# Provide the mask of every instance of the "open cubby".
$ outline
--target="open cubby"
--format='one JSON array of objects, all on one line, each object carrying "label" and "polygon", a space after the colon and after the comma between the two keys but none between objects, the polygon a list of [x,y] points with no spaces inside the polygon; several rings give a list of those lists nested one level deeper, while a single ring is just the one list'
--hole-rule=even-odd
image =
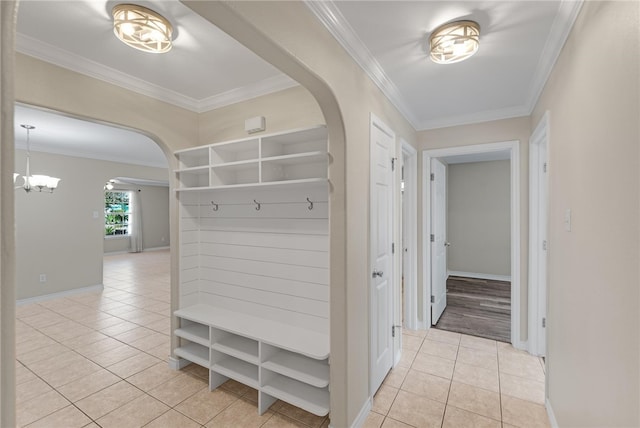
[{"label": "open cubby", "polygon": [[[181,320],[181,327],[174,332],[183,339],[190,338],[204,342],[206,338],[210,343],[210,349],[198,343],[190,342],[174,350],[176,356],[203,366],[210,370],[210,389],[215,389],[227,379],[233,379],[259,391],[259,414],[265,413],[277,398],[320,416],[326,416],[329,411],[329,392],[328,335],[278,322],[203,304],[198,304],[176,311],[175,315]],[[208,329],[206,334],[203,325]]]},{"label": "open cubby", "polygon": [[259,141],[258,138],[249,140],[216,144],[211,146],[211,165],[219,165],[223,164],[249,160],[257,160],[259,157]]},{"label": "open cubby", "polygon": [[218,189],[226,187],[244,187],[277,184],[288,181],[313,179],[326,180],[328,175],[327,131],[325,125],[311,128],[291,131],[234,141],[219,143],[176,152],[179,162],[180,168],[175,171],[178,176],[179,190]]}]

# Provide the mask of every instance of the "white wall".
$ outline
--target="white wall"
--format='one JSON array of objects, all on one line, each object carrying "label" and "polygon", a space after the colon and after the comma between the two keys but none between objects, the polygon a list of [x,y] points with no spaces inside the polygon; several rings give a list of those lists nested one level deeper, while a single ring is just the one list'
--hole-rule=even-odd
[{"label": "white wall", "polygon": [[447,189],[447,240],[451,243],[447,255],[448,270],[453,271],[504,276],[510,276],[510,259],[510,160],[452,164],[448,166]]},{"label": "white wall", "polygon": [[[550,192],[549,221],[549,264],[547,350],[548,398],[560,427],[640,427],[640,304],[639,300],[640,160],[640,66],[640,2],[589,1],[584,4],[532,116],[531,126],[536,125],[547,109],[550,114],[549,167]],[[566,209],[572,209],[571,231],[564,227]]]},{"label": "white wall", "polygon": [[[102,265],[104,238],[104,185],[107,180],[116,176],[131,176],[139,178],[166,180],[168,173],[167,169],[110,162],[37,152],[31,152],[32,173],[38,172],[62,178],[54,194],[33,192],[28,194],[19,189],[15,191],[17,281],[17,299],[23,299],[95,285],[102,284]],[[25,164],[25,151],[16,150],[16,172],[22,172]],[[46,274],[47,282],[39,282],[39,274]]]},{"label": "white wall", "polygon": [[[169,190],[168,186],[140,186],[121,184],[116,184],[113,190],[140,190],[140,196],[142,219],[142,228],[143,250],[151,249],[161,247],[166,247],[170,245],[169,232]],[[128,251],[130,241],[128,237],[117,236],[104,238],[104,253]]]}]

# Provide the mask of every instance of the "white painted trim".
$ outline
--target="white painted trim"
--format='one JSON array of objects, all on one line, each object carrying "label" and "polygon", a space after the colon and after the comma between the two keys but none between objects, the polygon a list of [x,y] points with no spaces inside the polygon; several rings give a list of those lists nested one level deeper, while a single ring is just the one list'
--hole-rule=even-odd
[{"label": "white painted trim", "polygon": [[406,104],[399,90],[353,29],[333,1],[327,1],[305,0],[305,4],[345,50],[379,88],[388,99],[412,125],[414,129],[418,129],[419,122],[411,110]]},{"label": "white painted trim", "polygon": [[81,294],[98,291],[102,291],[104,287],[103,283],[69,290],[43,295],[22,299],[16,300],[16,306],[20,306],[28,304],[40,302],[73,295]]},{"label": "white painted trim", "polygon": [[[363,426],[373,406],[373,397],[369,397],[365,402],[362,407],[357,416],[351,425],[352,428],[358,428]],[[330,424],[329,427],[332,428],[334,426]]]},{"label": "white painted trim", "polygon": [[168,364],[170,369],[175,370],[180,370],[187,366],[192,363],[191,362],[191,361],[181,358],[170,357],[168,359]]},{"label": "white painted trim", "polygon": [[148,82],[60,48],[17,32],[16,37],[16,51],[73,71],[132,91],[197,113],[201,113],[300,85],[296,81],[283,74],[266,79],[240,88],[236,88],[226,92],[202,99],[196,99],[157,85]]},{"label": "white painted trim", "polygon": [[[548,235],[547,230],[540,230],[541,217],[539,200],[541,193],[547,195],[547,211],[548,209],[548,181],[546,189],[540,189],[541,170],[540,172],[540,164],[546,162],[548,168],[549,120],[548,110],[543,116],[530,137],[529,144],[530,152],[529,161],[529,262],[528,285],[528,332],[529,352],[534,355],[545,355],[545,342],[546,338],[542,325],[542,318],[546,316],[547,295],[546,297],[548,255],[542,248],[542,242]],[[545,146],[547,155],[542,159],[541,145]],[[546,276],[541,279],[541,274]]]},{"label": "white painted trim", "polygon": [[545,401],[545,408],[547,412],[548,418],[549,416],[550,426],[553,428],[559,428],[559,425],[556,418],[550,402],[548,398],[546,398]]},{"label": "white painted trim", "polygon": [[[396,137],[395,132],[378,117],[374,113],[370,113],[369,142],[369,214],[371,211],[371,203],[373,196],[375,177],[374,168],[371,167],[373,153],[371,149],[373,140],[371,131],[375,127],[379,129],[393,139],[395,145]],[[373,396],[375,392],[372,385],[374,362],[374,351],[372,346],[373,340],[373,326],[377,324],[373,318],[374,311],[372,307],[371,291],[371,276],[367,275],[368,280],[367,285],[367,298],[369,314],[369,379],[368,385],[369,393]],[[370,220],[370,215],[368,220],[369,232],[369,245],[368,264],[369,268],[368,272],[373,272],[375,269],[374,263],[375,257],[371,243],[371,238],[372,234]],[[392,296],[396,295],[396,288],[398,285],[395,279],[395,271],[389,277],[391,278]],[[394,296],[390,305],[392,324],[395,320],[395,306],[393,300]],[[392,339],[392,367],[394,362],[396,354],[395,349],[396,341]],[[390,266],[393,271],[396,267],[393,258]],[[392,224],[392,229],[391,233],[395,235],[395,229]],[[398,242],[393,235],[390,240]],[[392,187],[395,181],[392,177]],[[394,210],[392,210],[392,217],[391,221],[393,221],[393,214]],[[394,149],[393,154],[398,153]]]},{"label": "white painted trim", "polygon": [[499,275],[479,273],[468,272],[458,271],[448,271],[448,276],[456,276],[470,278],[491,280],[502,281],[511,281],[511,276],[507,275]]},{"label": "white painted trim", "polygon": [[582,6],[583,0],[561,0],[557,15],[552,25],[535,72],[532,84],[527,99],[520,105],[512,107],[457,116],[452,116],[441,119],[420,121],[407,104],[396,85],[389,77],[385,71],[353,29],[332,0],[321,1],[311,0],[305,0],[305,3],[317,18],[365,72],[391,102],[412,125],[417,131],[526,116],[530,115],[534,108]]},{"label": "white painted trim", "polygon": [[[130,250],[126,249],[128,250],[113,251],[109,252],[104,252],[104,256],[109,256],[123,254],[129,254],[129,253],[133,254]],[[142,252],[149,252],[154,251],[169,250],[171,246],[164,246],[160,247],[145,248]],[[123,239],[125,238],[129,239],[129,235],[122,235]],[[111,237],[105,237],[105,239],[115,239],[117,238]],[[118,238],[120,237],[119,235]]]},{"label": "white painted trim", "polygon": [[164,250],[169,250],[170,248],[170,246],[163,246],[159,247],[155,247],[147,248],[143,249],[143,252],[159,251]]},{"label": "white painted trim", "polygon": [[[402,243],[400,250],[401,259],[405,259],[406,263],[403,267],[404,279],[404,327],[414,330],[419,329],[418,304],[418,273],[417,269],[418,263],[417,241],[418,233],[418,218],[417,203],[418,185],[417,174],[418,170],[417,161],[417,150],[401,138],[403,167],[404,171],[405,190],[402,203],[404,208],[402,218],[406,232],[403,234],[401,229],[401,238],[406,236],[406,241]],[[408,162],[403,161],[406,155]],[[402,257],[405,247],[407,251]]]},{"label": "white painted trim", "polygon": [[[510,154],[511,205],[510,209],[511,221],[511,276],[512,280],[511,293],[511,339],[513,346],[521,350],[526,342],[521,341],[520,332],[520,286],[520,200],[520,164],[519,141],[509,141],[504,142],[428,150],[423,151],[423,236],[427,237],[431,235],[430,207],[430,199],[431,187],[429,183],[431,171],[431,159],[440,157],[487,152],[509,150]],[[429,300],[431,293],[431,284],[429,272],[429,262],[431,258],[431,247],[429,239],[423,239],[423,274],[424,320],[431,320],[431,310]]]},{"label": "white painted trim", "polygon": [[583,0],[561,0],[557,14],[551,27],[544,47],[535,72],[533,82],[531,86],[527,103],[528,109],[528,116],[532,113],[544,88],[554,66],[571,31],[583,4]]}]

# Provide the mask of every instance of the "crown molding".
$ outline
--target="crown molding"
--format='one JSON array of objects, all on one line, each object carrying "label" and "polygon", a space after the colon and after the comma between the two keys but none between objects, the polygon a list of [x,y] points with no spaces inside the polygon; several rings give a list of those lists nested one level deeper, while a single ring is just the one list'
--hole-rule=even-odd
[{"label": "crown molding", "polygon": [[198,112],[201,113],[254,98],[294,87],[299,86],[299,83],[284,74],[281,74],[253,84],[238,88],[210,97],[198,101]]},{"label": "crown molding", "polygon": [[331,34],[380,89],[389,100],[411,124],[416,129],[419,122],[404,101],[397,87],[387,75],[384,70],[365,45],[336,6],[331,0],[320,1],[314,0],[304,0],[306,5]]},{"label": "crown molding", "polygon": [[530,113],[526,105],[480,112],[466,115],[452,116],[445,118],[423,121],[419,123],[420,127],[415,129],[418,131],[425,131],[434,129],[475,124],[486,122],[508,119],[529,116]]},{"label": "crown molding", "polygon": [[576,19],[582,7],[584,0],[561,0],[558,11],[550,29],[548,37],[537,65],[527,102],[527,107],[528,115],[532,113],[551,73],[566,41],[572,29]]},{"label": "crown molding", "polygon": [[200,100],[193,98],[148,82],[73,53],[20,33],[16,33],[16,51],[24,54],[70,70],[126,89],[194,112],[201,113],[296,86],[299,84],[285,75],[276,76],[244,87],[238,88]]},{"label": "crown molding", "polygon": [[[93,153],[85,151],[73,149],[65,149],[48,147],[46,148],[37,147],[30,146],[30,152],[37,152],[58,155],[74,157],[104,161],[142,166],[168,169],[168,162],[153,162],[138,160],[133,160],[118,155]],[[15,149],[27,151],[26,143],[15,141]],[[17,168],[20,165],[16,165]]]}]

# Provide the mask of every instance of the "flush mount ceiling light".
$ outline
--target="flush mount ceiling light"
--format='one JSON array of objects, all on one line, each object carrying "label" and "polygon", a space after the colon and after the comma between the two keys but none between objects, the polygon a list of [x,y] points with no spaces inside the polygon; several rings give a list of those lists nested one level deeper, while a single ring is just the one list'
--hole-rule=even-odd
[{"label": "flush mount ceiling light", "polygon": [[478,23],[471,21],[455,21],[441,26],[435,29],[432,33],[429,39],[430,49],[430,56],[433,61],[440,64],[449,64],[462,61],[470,57],[477,52],[479,45],[479,35],[480,29]]},{"label": "flush mount ceiling light", "polygon": [[119,4],[113,8],[112,13],[114,24],[114,33],[124,43],[134,48],[145,52],[158,53],[168,52],[172,46],[172,36],[173,28],[170,22],[165,18],[159,14],[147,8],[132,4]]}]

